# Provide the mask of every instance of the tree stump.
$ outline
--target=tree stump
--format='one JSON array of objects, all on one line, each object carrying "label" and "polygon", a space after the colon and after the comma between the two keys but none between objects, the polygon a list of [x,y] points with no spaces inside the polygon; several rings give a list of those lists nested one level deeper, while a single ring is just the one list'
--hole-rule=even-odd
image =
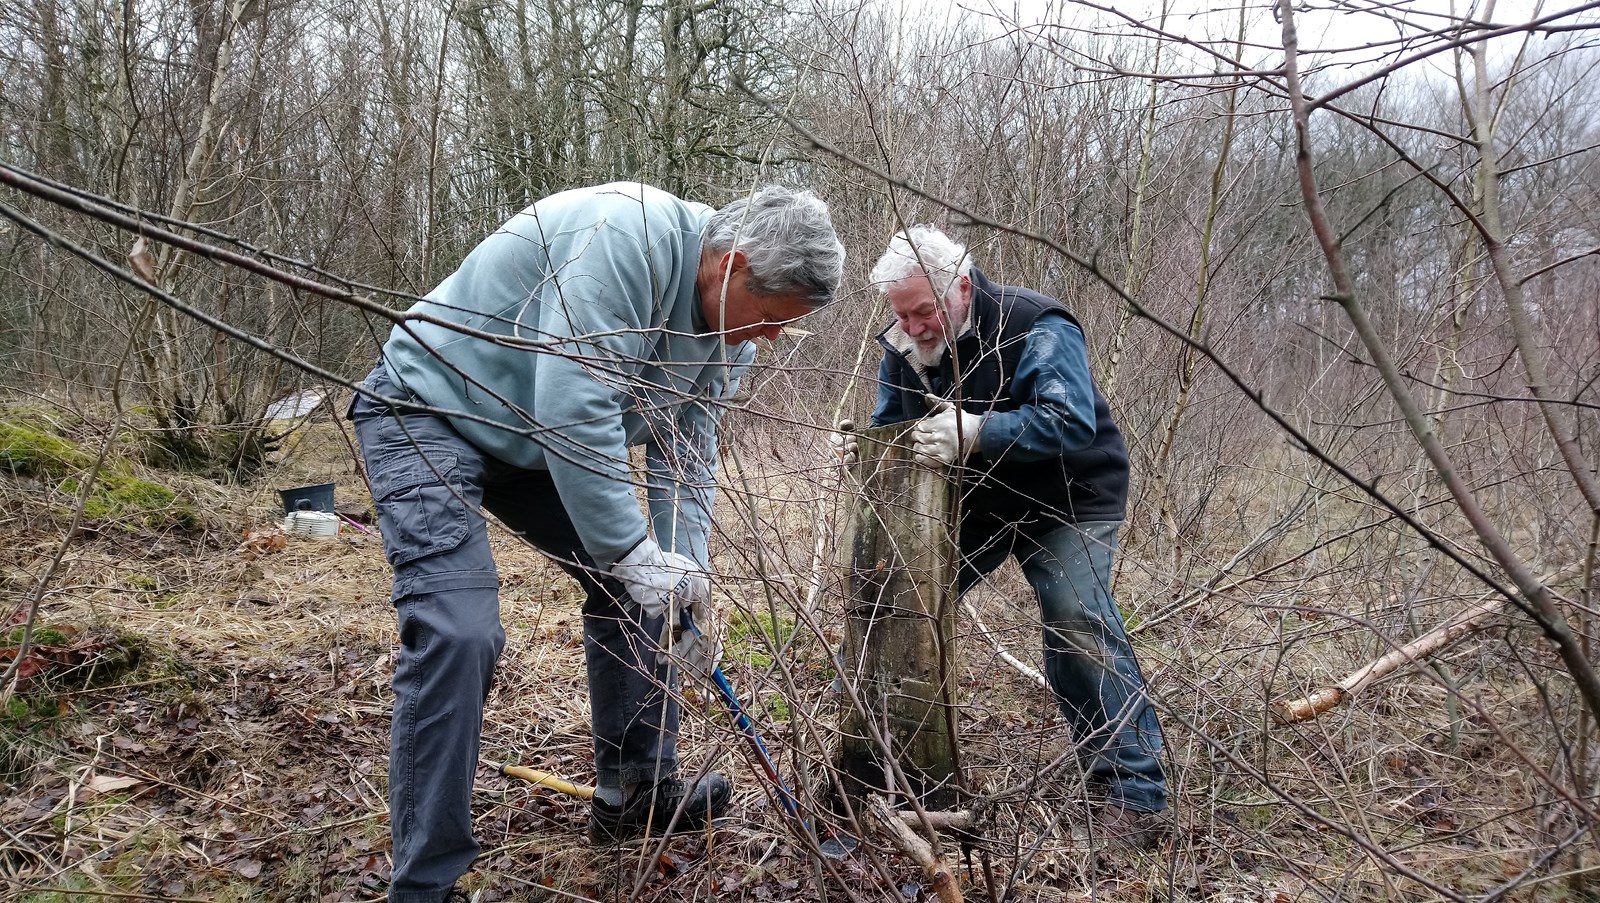
[{"label": "tree stump", "polygon": [[946,472],[912,461],[909,422],[857,432],[858,462],[851,471],[860,488],[841,544],[846,598],[846,622],[842,679],[854,686],[865,711],[846,701],[840,764],[846,791],[855,799],[901,787],[891,786],[868,720],[886,738],[911,788],[927,808],[944,809],[955,803],[953,732],[957,700],[955,630],[957,558],[952,517],[954,490]]}]

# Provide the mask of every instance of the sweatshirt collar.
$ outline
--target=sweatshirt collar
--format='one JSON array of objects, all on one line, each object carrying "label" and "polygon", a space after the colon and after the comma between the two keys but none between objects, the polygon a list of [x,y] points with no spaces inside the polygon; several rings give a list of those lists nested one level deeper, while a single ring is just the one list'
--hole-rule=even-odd
[{"label": "sweatshirt collar", "polygon": [[697,234],[685,241],[686,259],[690,261],[690,272],[685,275],[688,286],[688,294],[691,305],[691,321],[694,334],[703,337],[710,334],[711,328],[704,314],[704,305],[698,285],[698,278],[703,242],[703,235]]}]

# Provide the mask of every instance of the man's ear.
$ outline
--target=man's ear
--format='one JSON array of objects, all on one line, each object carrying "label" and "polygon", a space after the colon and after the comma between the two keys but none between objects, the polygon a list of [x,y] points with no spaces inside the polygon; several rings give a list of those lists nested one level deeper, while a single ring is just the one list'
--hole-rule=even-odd
[{"label": "man's ear", "polygon": [[736,249],[726,253],[723,257],[721,264],[724,270],[724,275],[730,278],[730,282],[733,274],[739,273],[748,268],[749,264],[747,255],[744,251]]}]

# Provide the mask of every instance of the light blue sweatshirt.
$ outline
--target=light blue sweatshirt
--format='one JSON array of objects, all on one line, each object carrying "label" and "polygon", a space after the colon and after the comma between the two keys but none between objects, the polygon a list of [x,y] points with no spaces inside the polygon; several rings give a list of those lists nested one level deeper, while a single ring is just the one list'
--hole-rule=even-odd
[{"label": "light blue sweatshirt", "polygon": [[586,551],[605,569],[647,535],[629,469],[628,446],[646,446],[649,517],[661,546],[705,563],[717,454],[718,403],[732,394],[755,349],[748,343],[730,347],[705,324],[696,283],[703,229],[713,210],[637,183],[615,183],[557,193],[522,211],[477,246],[454,272],[409,311],[491,336],[466,335],[448,326],[412,319],[395,327],[382,353],[394,380],[431,405],[472,415],[451,418],[452,425],[479,449],[515,467],[548,470]]}]

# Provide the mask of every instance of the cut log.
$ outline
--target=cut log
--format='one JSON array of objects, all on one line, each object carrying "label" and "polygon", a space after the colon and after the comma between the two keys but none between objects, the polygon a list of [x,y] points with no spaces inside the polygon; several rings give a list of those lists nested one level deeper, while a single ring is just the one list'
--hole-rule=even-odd
[{"label": "cut log", "polygon": [[[970,810],[956,810],[950,811],[930,810],[925,812],[928,822],[937,831],[963,831],[972,828],[976,823],[976,818]],[[922,824],[921,819],[916,812],[902,810],[897,813],[903,822],[914,829]]]},{"label": "cut log", "polygon": [[[851,706],[844,715],[840,762],[847,792],[859,800],[869,792],[904,791],[915,794],[925,809],[948,809],[954,801],[954,757],[951,742],[957,696],[955,681],[956,552],[952,524],[952,484],[944,471],[913,462],[909,436],[913,423],[860,430],[854,474],[860,489],[841,541],[847,611],[842,679],[851,683],[864,707]],[[887,787],[881,749],[872,737],[885,734],[908,787]]]}]

